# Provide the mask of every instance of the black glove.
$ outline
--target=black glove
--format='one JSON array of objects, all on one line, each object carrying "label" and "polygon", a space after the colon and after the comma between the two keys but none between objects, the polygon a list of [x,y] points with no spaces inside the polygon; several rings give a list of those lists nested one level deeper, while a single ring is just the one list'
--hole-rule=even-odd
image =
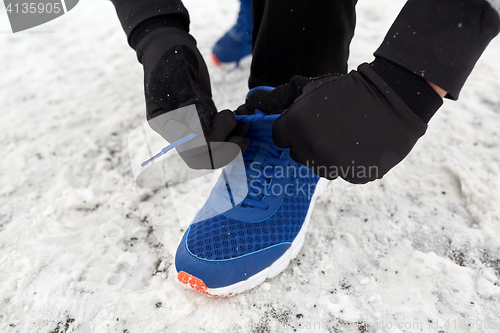
[{"label": "black glove", "polygon": [[373,70],[369,64],[364,64],[345,76],[332,76],[314,80],[294,77],[288,85],[279,87],[269,92],[255,91],[247,97],[246,105],[250,109],[259,109],[266,112],[280,112],[285,109],[275,122],[273,128],[273,139],[276,145],[283,148],[290,148],[290,155],[296,161],[314,170],[317,175],[330,179],[340,177],[349,182],[360,184],[381,178],[407,155],[417,141],[426,131],[427,125]]},{"label": "black glove", "polygon": [[[246,149],[248,142],[243,136],[245,132],[245,126],[238,125],[233,113],[227,109],[218,113],[212,99],[209,76],[204,60],[197,48],[195,39],[186,32],[176,28],[165,27],[156,29],[150,32],[137,44],[136,49],[138,60],[143,64],[147,118],[151,127],[169,142],[178,140],[192,133],[197,133],[199,137],[177,148],[178,152],[189,167],[196,169],[210,169],[222,167],[232,161],[240,151]],[[187,112],[190,105],[195,105],[197,112]],[[186,106],[186,112],[179,111],[168,113]]]}]

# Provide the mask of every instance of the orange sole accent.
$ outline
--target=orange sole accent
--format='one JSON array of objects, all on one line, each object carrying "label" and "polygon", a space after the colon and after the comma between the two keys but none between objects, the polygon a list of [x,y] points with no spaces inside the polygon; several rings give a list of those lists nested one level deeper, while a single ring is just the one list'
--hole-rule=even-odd
[{"label": "orange sole accent", "polygon": [[213,62],[218,66],[220,67],[222,65],[218,58],[215,56],[216,55],[212,53],[211,57],[212,57]]},{"label": "orange sole accent", "polygon": [[179,271],[177,278],[180,282],[194,290],[207,295],[215,297],[232,296],[232,292],[227,295],[215,295],[208,292],[207,289],[208,289],[204,282],[200,279],[193,276],[183,271],[181,271],[180,273]]}]

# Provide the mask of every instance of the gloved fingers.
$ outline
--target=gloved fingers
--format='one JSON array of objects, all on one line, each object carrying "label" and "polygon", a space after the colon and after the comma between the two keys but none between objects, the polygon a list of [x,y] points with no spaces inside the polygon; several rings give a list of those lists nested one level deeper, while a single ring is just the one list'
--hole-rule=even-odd
[{"label": "gloved fingers", "polygon": [[241,115],[252,115],[256,112],[253,111],[256,109],[252,109],[248,106],[245,104],[241,104],[236,110],[236,114]]},{"label": "gloved fingers", "polygon": [[[199,124],[198,116],[193,105],[191,110],[178,110],[164,113],[148,121],[151,128],[162,136],[166,140],[170,143],[172,143],[193,133],[200,135],[178,147],[178,151],[185,152],[186,155],[195,155],[201,152],[208,151],[207,141],[215,143],[228,141],[228,137],[234,136],[237,137],[239,133],[232,133],[235,128],[238,124],[232,112],[228,110],[221,111],[214,117],[212,129],[208,135],[204,135]],[[247,145],[240,140],[234,139],[236,144],[241,144],[242,149],[246,149]],[[192,121],[188,121],[192,118],[197,118]]]},{"label": "gloved fingers", "polygon": [[301,152],[292,148],[290,150],[290,156],[294,161],[303,165],[312,170],[317,176],[330,180],[334,180],[339,177],[338,169],[339,169],[335,162],[330,161],[327,163],[324,161],[318,161],[308,154],[307,155],[301,155]]},{"label": "gloved fingers", "polygon": [[225,166],[234,161],[237,156],[241,154],[241,148],[240,144],[244,145],[244,141],[240,141],[239,139],[235,138],[231,138],[225,142],[209,142],[210,149],[209,154],[210,155],[211,167],[212,169],[216,169]]},{"label": "gloved fingers", "polygon": [[292,94],[292,92],[287,85],[278,86],[278,87],[271,91],[255,90],[249,94],[246,100],[246,106],[251,110],[257,109],[264,112],[271,113],[281,113],[285,109],[290,106],[295,98]]},{"label": "gloved fingers", "polygon": [[290,156],[294,161],[303,165],[308,166],[308,160],[299,155],[299,153],[293,148],[291,148],[289,152]]},{"label": "gloved fingers", "polygon": [[284,116],[286,115],[282,115],[276,119],[273,125],[272,132],[273,141],[278,147],[283,148],[291,148],[291,143],[289,135],[289,127],[287,123],[288,119]]},{"label": "gloved fingers", "polygon": [[209,148],[212,152],[212,161],[217,165],[214,167],[219,167],[224,163],[229,163],[235,158],[240,151],[244,151],[248,146],[248,140],[238,135],[234,135],[233,131],[237,125],[237,122],[233,113],[229,110],[223,110],[215,115],[210,133],[204,137],[200,136],[187,143],[184,144],[179,147],[185,154],[191,156],[207,154]]},{"label": "gloved fingers", "polygon": [[235,144],[238,145],[242,153],[245,152],[248,147],[249,143],[249,140],[241,136],[235,136],[228,138],[227,142],[230,142]]},{"label": "gloved fingers", "polygon": [[236,126],[237,122],[235,118],[234,113],[229,110],[224,110],[214,115],[212,122],[212,127],[209,133],[205,137],[207,142],[222,142],[226,141],[227,137]]},{"label": "gloved fingers", "polygon": [[277,87],[271,91],[259,90],[259,89],[252,91],[247,98],[246,103],[249,109],[253,110],[258,109],[264,112],[278,114],[283,112],[284,110],[292,105],[296,98],[300,96],[304,87],[314,79],[301,76],[294,76],[288,83]]}]

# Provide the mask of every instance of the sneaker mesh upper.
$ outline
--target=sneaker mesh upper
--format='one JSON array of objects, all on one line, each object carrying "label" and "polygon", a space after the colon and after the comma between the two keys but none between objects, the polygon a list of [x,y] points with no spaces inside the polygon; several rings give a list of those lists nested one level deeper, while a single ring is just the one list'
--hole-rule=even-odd
[{"label": "sneaker mesh upper", "polygon": [[[227,217],[221,214],[191,225],[187,240],[187,245],[190,252],[202,259],[215,260],[220,260],[234,258],[278,244],[285,242],[292,242],[300,230],[305,219],[310,203],[307,193],[298,191],[292,195],[286,195],[279,209],[267,220],[260,222],[242,222]],[[315,184],[319,178],[314,175],[310,175],[301,179],[301,184],[305,184],[306,189],[309,184]],[[215,215],[209,206],[205,205],[200,213],[209,216]]]}]

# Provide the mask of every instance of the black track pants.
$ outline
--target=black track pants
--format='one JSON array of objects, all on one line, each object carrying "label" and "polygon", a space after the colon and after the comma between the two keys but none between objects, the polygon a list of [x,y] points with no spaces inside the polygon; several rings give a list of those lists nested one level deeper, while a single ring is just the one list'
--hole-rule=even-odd
[{"label": "black track pants", "polygon": [[[313,77],[329,73],[346,73],[350,42],[354,34],[355,22],[355,8],[356,0],[253,0],[254,27],[253,32],[253,58],[249,83],[250,88],[260,85],[275,86],[286,83],[295,75],[300,75]],[[189,16],[181,0],[112,0],[130,45],[134,48],[147,33],[163,26],[173,26],[189,32]],[[211,4],[207,1],[208,9]]]},{"label": "black track pants", "polygon": [[330,73],[346,74],[349,48],[354,32],[356,18],[355,13],[356,0],[253,0],[253,15],[254,19],[253,38],[253,57],[249,82],[249,88],[261,85],[275,86],[286,83],[295,75],[312,77]]}]

